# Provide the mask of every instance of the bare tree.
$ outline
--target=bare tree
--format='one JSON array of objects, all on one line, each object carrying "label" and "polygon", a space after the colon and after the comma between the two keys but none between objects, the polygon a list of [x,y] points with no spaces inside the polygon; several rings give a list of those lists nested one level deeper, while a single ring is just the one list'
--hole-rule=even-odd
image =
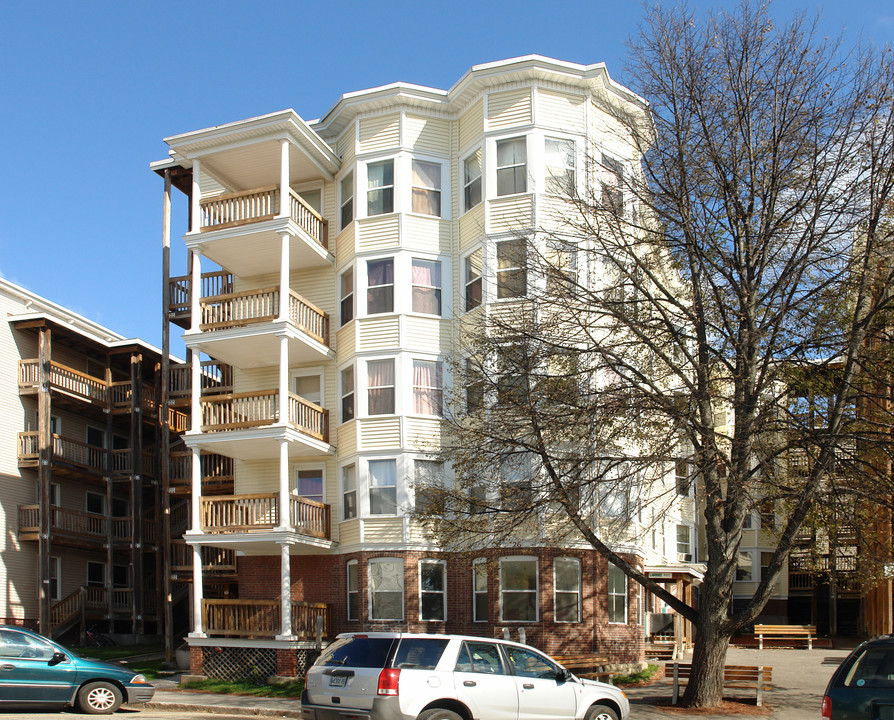
[{"label": "bare tree", "polygon": [[[453,442],[444,452],[457,476],[450,488],[417,488],[427,499],[418,515],[452,545],[541,541],[590,544],[696,627],[692,677],[682,701],[687,706],[713,706],[721,701],[723,664],[731,635],[759,617],[815,499],[845,463],[849,489],[876,487],[888,470],[889,406],[878,399],[889,389],[886,319],[891,297],[891,191],[894,180],[894,84],[888,54],[859,48],[845,50],[816,31],[816,24],[801,16],[780,27],[771,22],[766,5],[745,2],[735,11],[696,17],[687,8],[648,8],[639,36],[631,45],[630,83],[650,104],[648,121],[622,104],[603,103],[626,163],[592,147],[585,180],[566,187],[563,221],[507,246],[491,282],[517,300],[486,305],[464,315],[451,418]],[[700,495],[702,543],[708,555],[698,608],[677,599],[612,550],[629,532],[636,499],[659,511],[674,501],[673,462],[690,462]],[[745,516],[766,500],[774,503],[778,535],[775,550],[751,599],[732,612],[733,585]],[[803,411],[807,385],[824,398],[821,413]]]}]

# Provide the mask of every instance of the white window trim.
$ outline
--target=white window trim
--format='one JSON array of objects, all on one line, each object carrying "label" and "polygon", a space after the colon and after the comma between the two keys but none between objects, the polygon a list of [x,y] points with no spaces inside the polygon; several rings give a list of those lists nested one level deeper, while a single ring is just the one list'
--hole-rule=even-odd
[{"label": "white window trim", "polygon": [[[485,153],[485,149],[481,146],[477,146],[466,153],[460,158],[459,165],[459,177],[461,189],[460,203],[462,208],[461,215],[473,210],[484,202],[486,198],[485,191],[485,176],[486,172]],[[466,207],[466,190],[470,183],[465,182],[465,169],[467,160],[479,151],[481,164],[480,171],[478,178],[479,183],[480,201],[470,207]]]},{"label": "white window trim", "polygon": [[[539,560],[538,556],[519,555],[514,556],[507,556],[501,557],[498,570],[499,602],[500,622],[513,623],[519,623],[540,622],[540,616],[539,593],[540,588],[539,579]],[[533,561],[535,568],[535,589],[532,591],[523,591],[511,590],[508,592],[525,592],[529,593],[533,592],[535,600],[535,616],[533,620],[508,620],[504,618],[504,611],[503,600],[504,590],[502,580],[502,571],[503,563],[508,561]]]},{"label": "white window trim", "polygon": [[[347,562],[345,567],[346,595],[346,619],[350,621],[355,621],[359,620],[360,598],[359,563],[355,558]],[[357,582],[357,589],[353,593],[350,589],[350,584],[349,580],[351,567],[355,568],[355,575]],[[356,594],[356,599],[357,617],[350,617],[350,599],[352,594]]]},{"label": "white window trim", "polygon": [[542,150],[543,154],[542,168],[543,184],[543,193],[555,197],[566,197],[566,192],[557,193],[553,192],[550,187],[551,178],[547,161],[546,145],[547,141],[551,141],[571,144],[572,148],[573,166],[565,170],[571,169],[573,176],[572,186],[576,192],[579,187],[579,174],[580,158],[579,143],[577,138],[553,134],[545,134],[543,137],[543,146]]},{"label": "white window trim", "polygon": [[327,495],[326,491],[327,487],[326,466],[322,463],[295,463],[290,465],[290,493],[294,496],[298,496],[298,488],[299,482],[298,473],[302,471],[319,470],[321,475],[322,483],[322,496],[321,501],[325,503]]},{"label": "white window trim", "polygon": [[[553,562],[553,593],[555,622],[567,624],[576,623],[580,623],[582,618],[582,573],[581,562],[579,558],[571,557],[556,557]],[[557,604],[556,599],[559,593],[568,594],[572,594],[572,591],[562,590],[558,590],[557,575],[557,570],[556,566],[557,562],[573,562],[577,569],[577,588],[574,592],[577,596],[577,618],[574,620],[559,620],[555,609]]]},{"label": "white window trim", "polygon": [[736,574],[738,574],[738,557],[741,555],[746,555],[750,558],[751,564],[750,578],[741,580],[736,577],[735,582],[746,583],[756,583],[760,581],[760,567],[755,565],[755,557],[758,552],[754,549],[749,549],[745,550],[739,549],[737,553],[737,565]]},{"label": "white window trim", "polygon": [[[357,219],[357,174],[352,166],[351,171],[342,175],[337,181],[338,195],[338,211],[339,231],[342,231]],[[342,214],[346,199],[343,195],[343,182],[349,175],[352,176],[353,193],[350,197],[352,202],[352,217],[350,222],[346,224],[342,224]]]},{"label": "white window trim", "polygon": [[56,591],[51,598],[51,600],[58,601],[62,599],[62,585],[61,562],[61,556],[50,555],[49,559],[50,567],[50,577],[47,579],[52,579],[54,574],[53,570],[55,569]]},{"label": "white window trim", "polygon": [[[472,621],[478,623],[486,623],[488,620],[487,614],[488,607],[486,607],[485,618],[478,618],[476,615],[476,601],[478,595],[484,595],[486,602],[488,597],[487,559],[483,558],[476,558],[472,564]],[[484,591],[476,591],[475,586],[476,572],[481,566],[483,568],[485,583],[485,587]]]},{"label": "white window trim", "polygon": [[[419,253],[413,253],[410,258],[409,263],[409,276],[407,284],[410,290],[409,297],[409,305],[406,309],[406,313],[425,318],[445,318],[447,315],[446,311],[447,307],[447,294],[445,286],[445,279],[450,277],[446,274],[450,269],[449,263],[440,257],[428,257]],[[440,313],[438,314],[421,312],[413,309],[413,289],[415,287],[436,289],[440,291]],[[413,280],[413,264],[415,260],[436,263],[440,266],[441,286],[417,285]],[[397,300],[395,297],[395,306],[397,309]],[[395,285],[397,285],[397,278],[395,278]]]},{"label": "white window trim", "polygon": [[[531,297],[532,283],[532,275],[529,260],[529,251],[528,244],[531,238],[512,235],[490,239],[490,252],[486,262],[483,256],[482,276],[487,276],[489,288],[483,287],[482,298],[482,304],[509,302],[518,302]],[[508,272],[514,268],[498,270],[498,245],[519,240],[523,240],[525,244],[525,285],[523,294],[501,298],[499,292],[500,274]]]},{"label": "white window trim", "polygon": [[[339,467],[339,515],[342,521],[358,520],[362,514],[360,509],[361,493],[359,486],[358,462],[349,462]],[[354,467],[354,493],[355,517],[346,519],[344,511],[344,497],[347,491],[344,484],[344,470],[349,467]]]},{"label": "white window trim", "polygon": [[353,416],[351,420],[357,420],[358,412],[358,394],[357,390],[358,382],[358,374],[356,365],[351,363],[338,369],[338,420],[340,425],[350,420],[345,420],[343,410],[343,405],[346,395],[344,386],[343,373],[350,368],[353,372],[354,381],[351,393],[353,396]]},{"label": "white window trim", "polygon": [[[448,608],[447,597],[448,586],[446,561],[442,559],[423,558],[418,561],[417,575],[419,579],[419,620],[422,622],[446,622],[448,618],[447,613]],[[423,591],[422,586],[422,565],[440,565],[444,589],[441,591]],[[422,613],[422,600],[423,592],[430,594],[440,594],[442,599],[442,608],[443,620],[433,619],[424,619]]]},{"label": "white window trim", "polygon": [[[356,474],[358,487],[358,515],[367,518],[393,518],[402,516],[401,509],[406,502],[405,491],[401,479],[403,470],[401,458],[396,456],[372,456],[363,459],[364,472],[362,476]],[[371,475],[369,467],[370,462],[378,461],[391,461],[395,463],[395,502],[396,510],[394,514],[372,514],[371,507],[370,491],[371,487]],[[363,505],[359,504],[361,500],[360,487],[362,483],[362,499]],[[361,513],[361,507],[366,511]]]},{"label": "white window trim", "polygon": [[[389,153],[379,157],[369,157],[357,163],[357,169],[362,169],[362,173],[355,171],[354,192],[354,219],[374,218],[392,215],[403,211],[400,189],[406,185],[403,179],[401,156],[393,153]],[[392,187],[392,212],[381,213],[369,215],[369,191],[381,188],[369,188],[369,166],[388,162],[392,162],[393,185],[381,187]],[[362,215],[357,202],[358,197],[362,197]]]},{"label": "white window trim", "polygon": [[[363,310],[362,317],[374,317],[379,318],[394,314],[399,313],[402,291],[400,280],[402,276],[403,269],[398,255],[394,254],[380,255],[363,258],[363,273],[355,273],[354,308],[356,320],[358,318],[361,298]],[[388,284],[369,286],[369,263],[391,260],[392,264],[392,307],[390,311],[370,313],[368,305],[368,292],[370,288],[379,288],[388,287]],[[362,288],[358,286],[362,283]]]},{"label": "white window trim", "polygon": [[[367,566],[367,571],[368,581],[367,585],[368,605],[368,617],[371,622],[384,622],[403,621],[406,614],[406,597],[405,564],[403,558],[391,557],[377,557],[368,559]],[[373,592],[371,575],[373,565],[379,563],[384,563],[386,562],[394,562],[399,563],[404,573],[401,577],[401,615],[397,618],[375,618],[373,615],[373,605],[372,600]]]},{"label": "white window trim", "polygon": [[[407,210],[406,214],[426,218],[434,218],[444,220],[450,219],[450,200],[449,196],[450,178],[450,162],[442,158],[437,158],[429,156],[414,154],[409,159],[408,175],[409,179],[409,196],[406,206]],[[413,211],[412,194],[415,187],[425,190],[437,190],[440,194],[440,215],[434,215]],[[440,166],[441,188],[429,188],[415,185],[413,181],[413,161]],[[395,211],[397,210],[396,193],[396,173],[395,176]],[[398,166],[396,160],[394,168]]]},{"label": "white window trim", "polygon": [[[403,370],[400,356],[372,356],[363,359],[362,368],[362,379],[358,374],[357,368],[355,366],[355,417],[374,418],[386,418],[401,414],[403,405],[401,395],[401,374]],[[394,366],[394,414],[369,415],[369,361],[393,360]]]},{"label": "white window trim", "polygon": [[[487,175],[486,192],[482,198],[490,199],[509,198],[532,193],[534,189],[531,169],[532,155],[536,158],[537,152],[532,153],[532,138],[539,137],[528,132],[520,134],[516,132],[504,136],[489,138],[487,144],[487,159],[484,163],[488,170],[481,175]],[[510,166],[498,166],[498,156],[497,147],[498,143],[520,139],[525,141],[525,190],[521,192],[516,192],[503,195],[498,195],[498,170],[504,167],[516,167],[516,165]]]},{"label": "white window trim", "polygon": [[[447,363],[440,357],[413,356],[408,363],[410,376],[407,385],[410,394],[408,408],[410,411],[408,414],[421,418],[439,418],[444,417],[446,399],[447,371]],[[430,389],[440,389],[441,395],[441,414],[428,414],[416,412],[415,405],[415,395],[417,387],[415,384],[415,362],[426,362],[435,363],[440,366],[441,382],[441,388],[427,388]]]},{"label": "white window trim", "polygon": [[[486,304],[487,300],[485,294],[487,291],[485,280],[485,253],[483,245],[479,245],[460,257],[460,274],[461,272],[460,285],[462,314],[468,313]],[[468,279],[467,268],[469,260],[476,252],[479,253],[481,266],[479,275],[477,279],[480,285],[481,302],[474,308],[466,309],[466,301],[468,288],[471,283]],[[494,261],[496,256],[494,247]]]},{"label": "white window trim", "polygon": [[[337,279],[338,287],[337,291],[338,299],[339,327],[343,327],[357,318],[357,282],[356,265],[351,265],[340,272]],[[342,306],[343,302],[348,296],[344,294],[343,285],[343,277],[350,273],[352,280],[352,289],[350,294],[352,310],[351,315],[351,320],[342,323]]]},{"label": "white window trim", "polygon": [[624,625],[628,624],[629,616],[629,578],[623,571],[609,563],[609,567],[615,567],[618,573],[620,572],[624,580],[623,597],[624,617],[623,621],[616,621],[611,620],[611,597],[620,597],[622,593],[612,592],[611,587],[607,585],[608,609],[608,621],[610,625]]}]

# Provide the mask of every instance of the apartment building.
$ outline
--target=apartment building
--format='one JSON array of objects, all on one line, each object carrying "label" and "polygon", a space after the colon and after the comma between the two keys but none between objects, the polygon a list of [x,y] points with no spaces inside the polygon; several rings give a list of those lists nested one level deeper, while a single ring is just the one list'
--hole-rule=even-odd
[{"label": "apartment building", "polygon": [[0,327],[0,349],[6,370],[0,378],[0,416],[4,428],[1,458],[4,490],[0,498],[0,616],[3,622],[32,626],[45,634],[77,640],[89,626],[130,638],[158,634],[162,606],[163,536],[158,470],[163,424],[170,443],[186,428],[183,412],[159,413],[157,374],[161,352],[143,341],[126,338],[0,278],[0,308],[6,321]]},{"label": "apartment building", "polygon": [[[168,137],[170,157],[151,166],[165,181],[166,208],[175,188],[190,198],[183,236],[189,264],[167,275],[168,329],[182,334],[189,355],[187,364],[170,370],[167,402],[192,418],[184,439],[190,484],[177,486],[190,511],[180,578],[191,580],[191,670],[197,674],[297,674],[320,636],[324,643],[338,632],[392,629],[522,637],[548,651],[600,650],[620,660],[641,660],[651,600],[587,546],[487,548],[471,555],[445,552],[409,517],[415,479],[451,478],[436,454],[444,439],[443,409],[463,316],[525,298],[528,283],[519,240],[558,218],[557,184],[585,182],[586,158],[599,151],[619,174],[634,161],[607,108],[618,103],[642,113],[641,100],[611,80],[603,64],[586,66],[532,56],[472,67],[449,91],[399,83],[345,94],[321,120],[305,121],[292,109]],[[694,497],[683,497],[670,515],[642,510],[616,550],[689,598],[699,578]],[[164,252],[168,258],[172,221],[165,211]],[[221,567],[235,568],[234,581],[220,581]],[[669,467],[665,483],[673,494],[674,468]]]}]

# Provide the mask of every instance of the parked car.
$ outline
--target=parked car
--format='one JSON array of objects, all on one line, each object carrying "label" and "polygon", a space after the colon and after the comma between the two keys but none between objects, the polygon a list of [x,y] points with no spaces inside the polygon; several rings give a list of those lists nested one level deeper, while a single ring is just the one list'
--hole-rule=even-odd
[{"label": "parked car", "polygon": [[124,701],[131,704],[150,701],[154,693],[154,688],[145,677],[120,666],[80,657],[57,643],[38,634],[19,627],[0,625],[0,706],[13,703],[51,705],[76,705],[83,713],[102,714],[115,712]]},{"label": "parked car", "polygon": [[863,643],[848,655],[831,678],[822,701],[822,717],[826,720],[894,720],[894,636],[884,636]]},{"label": "parked car", "polygon": [[532,720],[544,718],[575,720],[623,720],[629,716],[629,703],[622,690],[607,684],[577,677],[534,648],[517,643],[470,636],[373,632],[340,634],[308,670],[302,701],[303,720],[433,720]]}]

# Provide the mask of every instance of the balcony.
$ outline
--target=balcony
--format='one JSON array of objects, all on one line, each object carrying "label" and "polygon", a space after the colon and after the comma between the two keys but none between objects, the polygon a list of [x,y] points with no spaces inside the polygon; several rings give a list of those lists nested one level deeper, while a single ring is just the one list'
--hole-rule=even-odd
[{"label": "balcony", "polygon": [[[74,620],[105,619],[111,616],[130,614],[133,610],[134,593],[131,588],[114,588],[110,590],[104,587],[85,586],[77,589],[61,600],[52,605],[50,612],[51,627],[55,629]],[[144,597],[143,611],[146,616],[155,614],[157,603],[155,593],[149,592]]]},{"label": "balcony", "polygon": [[[208,546],[202,546],[202,567],[203,579],[226,579],[235,578],[237,570],[235,550]],[[171,546],[171,564],[170,569],[172,573],[188,574],[190,578],[193,571],[193,551],[191,547],[181,540],[174,540]]]},{"label": "balcony", "polygon": [[287,232],[291,237],[289,253],[291,270],[331,266],[333,261],[329,249],[328,222],[294,191],[289,189],[286,198],[289,213],[281,214],[282,195],[279,186],[265,186],[201,199],[201,224],[198,233],[188,233],[185,238],[188,249],[199,248],[204,256],[224,268],[240,268],[240,274],[247,277],[278,272],[281,260],[281,235]]},{"label": "balcony", "polygon": [[[201,361],[201,395],[210,395],[233,392],[233,367],[213,360]],[[170,365],[169,373],[168,398],[173,405],[189,405],[191,399],[192,377],[192,370],[190,365],[186,363],[179,363]]]},{"label": "balcony", "polygon": [[[105,544],[110,537],[113,542],[127,543],[132,540],[133,523],[131,517],[111,517],[104,515],[57,507],[50,507],[50,528],[53,544],[88,549],[94,549]],[[40,515],[39,504],[18,506],[18,536],[21,541],[35,541],[39,540],[40,524]],[[142,522],[143,540],[150,543],[154,541],[156,534],[155,519],[147,518]]]},{"label": "balcony", "polygon": [[[202,490],[202,495],[232,494],[235,475],[233,458],[215,454],[202,454],[200,458]],[[192,460],[193,454],[189,452],[171,452],[170,486],[174,494],[181,495],[191,494],[192,472]]]},{"label": "balcony", "polygon": [[[263,493],[208,497],[201,497],[201,519],[203,532],[211,534],[238,534],[272,530],[281,526],[279,495],[274,493]],[[331,537],[330,505],[294,495],[290,500],[288,527],[297,534],[328,541]]]},{"label": "balcony", "polygon": [[[278,635],[281,630],[281,601],[277,599],[254,599],[250,600],[234,599],[205,599],[202,603],[202,626],[205,633],[211,636],[254,638],[269,638]],[[292,634],[300,640],[314,640],[318,618],[322,618],[323,638],[329,637],[331,630],[330,608],[324,603],[296,602],[291,602]]]},{"label": "balcony", "polygon": [[[133,451],[129,448],[117,448],[111,451],[79,441],[52,434],[51,439],[50,462],[54,472],[59,475],[90,479],[91,476],[98,480],[108,475],[119,476],[129,475],[133,470]],[[17,456],[19,467],[37,467],[39,463],[39,452],[38,433],[34,431],[17,432],[18,445]],[[150,477],[154,476],[156,471],[156,459],[153,451],[150,449],[143,452],[141,474]]]}]

